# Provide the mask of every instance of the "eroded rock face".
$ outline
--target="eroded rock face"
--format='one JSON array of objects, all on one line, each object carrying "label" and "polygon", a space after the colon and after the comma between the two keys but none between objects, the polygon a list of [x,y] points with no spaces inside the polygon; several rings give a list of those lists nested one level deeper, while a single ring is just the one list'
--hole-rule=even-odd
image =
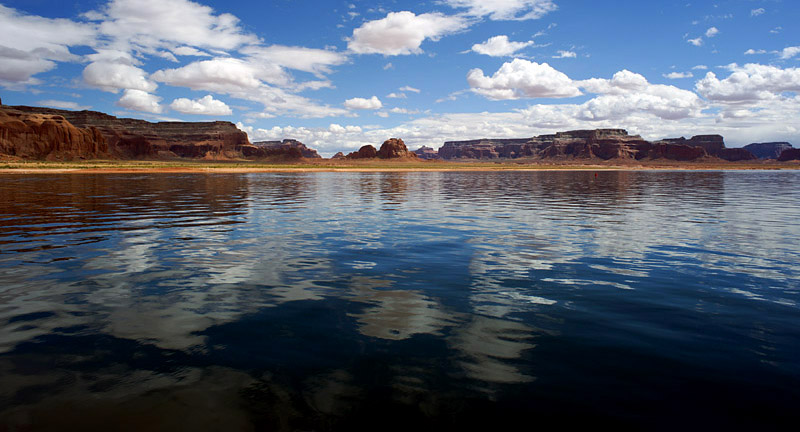
[{"label": "eroded rock face", "polygon": [[567,159],[573,158],[610,160],[615,159],[647,160],[654,159],[665,159],[681,161],[690,161],[712,156],[731,161],[750,160],[756,158],[747,150],[725,148],[723,137],[719,135],[700,135],[689,138],[673,138],[650,142],[637,135],[629,135],[624,129],[598,129],[596,130],[577,130],[539,136],[528,139],[489,139],[446,142],[437,154],[444,159],[467,158],[483,159],[504,158]]},{"label": "eroded rock face", "polygon": [[331,157],[331,159],[344,159],[345,157],[345,155],[341,152],[337,152],[336,154]]},{"label": "eroded rock face", "polygon": [[792,149],[793,147],[789,142],[768,142],[766,143],[754,143],[744,146],[744,148],[760,159],[778,159],[784,150]]},{"label": "eroded rock face", "polygon": [[785,161],[800,160],[800,148],[790,148],[792,149],[787,149],[782,152],[777,161]]},{"label": "eroded rock face", "polygon": [[352,159],[362,159],[377,158],[377,151],[374,146],[370,145],[366,145],[361,147],[358,151],[349,153],[345,158]]},{"label": "eroded rock face", "polygon": [[285,156],[293,158],[321,158],[317,151],[308,147],[304,144],[294,139],[285,139],[282,141],[268,141],[254,142],[252,146],[256,147],[257,150],[248,149],[248,153],[244,154],[247,157],[258,157]]},{"label": "eroded rock face", "polygon": [[414,151],[418,158],[426,160],[436,159],[440,158],[438,153],[434,148],[423,146],[418,149]]},{"label": "eroded rock face", "polygon": [[235,158],[241,156],[241,147],[250,144],[247,135],[232,123],[220,121],[212,122],[163,122],[153,123],[143,120],[120,118],[94,111],[71,111],[46,108],[21,106],[12,108],[25,113],[61,116],[78,128],[96,128],[106,140],[110,154],[119,158],[150,158],[160,156],[173,156],[193,158]]},{"label": "eroded rock face", "polygon": [[10,107],[0,107],[0,153],[21,158],[33,159],[63,160],[109,158],[108,143],[102,134],[95,128],[91,127],[85,128],[77,127],[59,115],[30,113],[14,109]]},{"label": "eroded rock face", "polygon": [[377,152],[377,156],[382,159],[407,158],[416,158],[416,154],[408,150],[403,140],[398,138],[391,138],[385,141],[381,146],[380,150]]}]

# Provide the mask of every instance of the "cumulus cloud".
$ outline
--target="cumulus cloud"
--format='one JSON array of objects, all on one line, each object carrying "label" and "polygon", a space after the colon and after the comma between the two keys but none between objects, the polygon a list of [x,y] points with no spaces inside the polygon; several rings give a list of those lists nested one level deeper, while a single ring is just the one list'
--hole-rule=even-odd
[{"label": "cumulus cloud", "polygon": [[688,38],[687,42],[695,46],[699,46],[698,47],[703,45],[703,41],[702,37],[697,37],[699,38],[689,39]]},{"label": "cumulus cloud", "polygon": [[199,50],[193,47],[187,46],[180,46],[171,50],[175,55],[182,56],[207,57],[211,57],[211,55],[205,52]]},{"label": "cumulus cloud", "polygon": [[363,54],[404,55],[422,53],[421,44],[427,39],[435,41],[442,37],[462,30],[468,27],[469,23],[467,19],[457,16],[447,16],[440,13],[428,13],[417,15],[408,11],[390,12],[385,18],[367,22],[353,31],[352,37],[348,39],[348,49],[354,53]]},{"label": "cumulus cloud", "polygon": [[132,65],[123,63],[101,61],[91,63],[83,70],[83,77],[86,83],[92,86],[97,87],[103,90],[115,93],[122,89],[132,89],[148,93],[153,91],[157,88],[157,84],[148,79],[147,74],[144,70]]},{"label": "cumulus cloud", "polygon": [[176,99],[170,104],[170,108],[176,111],[186,114],[217,116],[224,116],[231,115],[233,112],[228,105],[221,101],[214,99],[212,95],[207,95],[199,100],[192,100],[185,98],[180,98]]},{"label": "cumulus cloud", "polygon": [[187,87],[194,90],[201,90],[217,92],[224,92],[256,89],[262,85],[262,81],[273,84],[286,84],[291,80],[280,67],[276,66],[269,68],[259,68],[252,64],[239,59],[231,58],[215,58],[215,59],[193,62],[181,68],[160,70],[151,75],[154,80],[175,86]]},{"label": "cumulus cloud", "polygon": [[398,93],[392,92],[386,96],[387,98],[406,99],[407,97],[408,96],[404,93]]},{"label": "cumulus cloud", "polygon": [[467,75],[467,80],[473,92],[494,100],[501,100],[527,98],[565,98],[577,96],[582,94],[575,83],[568,76],[545,63],[540,64],[521,59],[514,59],[513,61],[503,64],[500,69],[491,76],[485,76],[481,69],[471,69]]},{"label": "cumulus cloud", "polygon": [[85,16],[99,22],[99,30],[112,40],[110,44],[120,47],[127,47],[146,53],[154,53],[161,49],[176,49],[182,46],[210,48],[222,50],[230,50],[248,44],[254,44],[259,42],[258,38],[245,32],[240,26],[238,18],[230,14],[218,14],[210,7],[187,0],[112,0],[100,10]]},{"label": "cumulus cloud", "polygon": [[719,34],[719,30],[715,27],[711,27],[706,31],[705,36],[711,38]]},{"label": "cumulus cloud", "polygon": [[672,72],[667,74],[663,74],[664,77],[670,79],[677,79],[692,78],[694,75],[690,72]]},{"label": "cumulus cloud", "polygon": [[765,50],[761,49],[757,50],[753,49],[749,49],[743,53],[745,54],[743,55],[748,55],[765,54],[766,52]]},{"label": "cumulus cloud", "polygon": [[346,100],[344,104],[347,108],[351,109],[362,110],[376,110],[382,108],[382,103],[376,96],[372,96],[370,99],[360,98],[354,98]]},{"label": "cumulus cloud", "polygon": [[712,72],[708,72],[704,78],[697,82],[695,88],[701,95],[708,99],[716,102],[736,104],[777,99],[785,92],[800,92],[800,68],[789,68],[783,69],[775,66],[756,64],[747,64],[743,66],[732,64],[727,67],[732,72],[730,76],[721,80]]},{"label": "cumulus cloud", "polygon": [[489,56],[496,57],[512,56],[519,51],[535,43],[534,41],[518,42],[509,41],[508,35],[499,35],[490,38],[486,41],[482,43],[473,45],[471,51]]},{"label": "cumulus cloud", "polygon": [[0,4],[0,85],[11,86],[39,83],[33,76],[54,69],[57,62],[78,61],[79,57],[70,52],[69,47],[73,46],[90,45],[96,36],[96,30],[94,26],[63,19],[51,19],[24,14]]},{"label": "cumulus cloud", "polygon": [[163,112],[163,108],[160,104],[161,98],[141,90],[131,89],[127,89],[116,105],[129,109],[156,114],[159,114]]},{"label": "cumulus cloud", "polygon": [[487,16],[492,20],[521,20],[538,19],[551,12],[557,10],[557,5],[551,0],[508,0],[496,1],[474,0],[444,0],[444,2],[454,8],[462,8],[467,9],[467,13],[471,15],[480,17]]},{"label": "cumulus cloud", "polygon": [[787,47],[783,49],[780,53],[780,58],[786,60],[786,59],[790,59],[794,57],[799,54],[800,54],[800,46],[794,46],[790,47]]}]

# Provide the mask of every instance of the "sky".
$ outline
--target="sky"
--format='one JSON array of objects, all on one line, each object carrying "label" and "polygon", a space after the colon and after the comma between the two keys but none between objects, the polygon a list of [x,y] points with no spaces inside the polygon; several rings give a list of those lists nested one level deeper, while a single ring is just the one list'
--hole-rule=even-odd
[{"label": "sky", "polygon": [[4,105],[30,105],[79,110],[86,109],[153,121],[230,121],[249,134],[250,141],[297,139],[327,156],[398,137],[412,149],[425,145],[438,149],[445,141],[485,138],[519,138],[574,129],[621,128],[649,139],[719,133],[731,148],[754,142],[785,141],[800,144],[800,4],[795,0],[664,1],[529,0],[341,1],[280,0],[267,1],[207,0],[0,0],[0,95]]}]

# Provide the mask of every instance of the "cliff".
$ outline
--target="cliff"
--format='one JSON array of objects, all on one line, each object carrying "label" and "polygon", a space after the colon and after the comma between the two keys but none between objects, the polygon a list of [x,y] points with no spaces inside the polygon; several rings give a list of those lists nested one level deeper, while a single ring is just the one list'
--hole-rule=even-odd
[{"label": "cliff", "polygon": [[792,149],[793,147],[789,142],[768,142],[766,143],[753,143],[745,146],[744,148],[760,159],[778,159],[784,150]]},{"label": "cliff", "polygon": [[226,158],[241,157],[241,147],[249,144],[247,135],[230,122],[162,122],[154,123],[143,120],[120,118],[94,111],[72,111],[35,107],[17,106],[12,109],[31,115],[60,116],[79,129],[96,129],[104,138],[111,156],[124,159],[133,158],[149,158],[161,156],[195,158]]},{"label": "cliff", "polygon": [[254,142],[252,146],[248,146],[247,150],[243,152],[244,156],[249,157],[258,157],[281,156],[309,158],[321,158],[317,151],[308,147],[304,144],[294,139],[285,139],[282,141],[268,141]]},{"label": "cliff", "polygon": [[545,159],[563,159],[578,158],[607,160],[612,159],[626,159],[641,160],[664,159],[688,161],[709,157],[716,157],[731,161],[756,159],[751,153],[743,149],[730,149],[725,147],[723,137],[719,135],[701,135],[690,138],[674,138],[650,142],[637,135],[630,135],[624,129],[598,129],[596,130],[577,130],[539,136],[528,139],[486,139],[466,141],[453,141],[445,142],[438,152],[438,156],[444,159],[471,158],[475,159],[518,158],[523,157]]},{"label": "cliff", "polygon": [[98,129],[91,127],[77,127],[62,116],[56,114],[34,113],[18,110],[13,107],[0,106],[0,154],[29,159],[63,160],[82,159],[93,159],[105,157],[109,157],[109,147],[105,138]]},{"label": "cliff", "polygon": [[778,158],[778,161],[787,161],[800,160],[800,148],[791,148],[789,149],[783,150]]},{"label": "cliff", "polygon": [[434,148],[423,146],[418,149],[414,151],[418,158],[426,160],[436,159],[440,159],[438,152]]}]

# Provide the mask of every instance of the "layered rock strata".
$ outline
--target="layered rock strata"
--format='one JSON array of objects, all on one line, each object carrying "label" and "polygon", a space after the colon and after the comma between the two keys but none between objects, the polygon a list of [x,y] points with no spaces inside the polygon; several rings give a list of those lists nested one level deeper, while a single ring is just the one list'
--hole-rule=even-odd
[{"label": "layered rock strata", "polygon": [[284,156],[292,158],[321,158],[317,151],[308,147],[304,144],[294,139],[285,139],[282,141],[267,141],[255,142],[250,146],[244,146],[241,151],[245,157],[253,157],[257,158],[262,157]]},{"label": "layered rock strata", "polygon": [[120,118],[94,111],[72,111],[47,108],[18,106],[12,109],[28,114],[60,116],[79,129],[95,128],[105,139],[110,154],[115,157],[124,159],[161,157],[210,158],[235,158],[241,156],[241,147],[249,144],[246,133],[238,129],[233,123],[221,121],[211,122],[162,122],[154,123],[143,120]]},{"label": "layered rock strata", "polygon": [[571,158],[624,159],[642,160],[647,159],[667,159],[681,161],[689,161],[707,157],[715,157],[732,161],[756,159],[751,153],[743,149],[730,149],[725,147],[723,137],[719,135],[701,135],[690,138],[674,138],[650,142],[637,135],[629,135],[624,129],[599,129],[595,130],[578,130],[539,136],[527,139],[489,139],[445,142],[438,152],[438,156],[444,159],[457,159],[461,158],[478,159],[510,158],[567,159]]},{"label": "layered rock strata", "polygon": [[91,127],[77,127],[69,122],[63,116],[55,114],[35,113],[26,112],[9,107],[0,107],[0,154],[29,159],[65,160],[109,158],[109,147],[105,138],[98,129]]}]

